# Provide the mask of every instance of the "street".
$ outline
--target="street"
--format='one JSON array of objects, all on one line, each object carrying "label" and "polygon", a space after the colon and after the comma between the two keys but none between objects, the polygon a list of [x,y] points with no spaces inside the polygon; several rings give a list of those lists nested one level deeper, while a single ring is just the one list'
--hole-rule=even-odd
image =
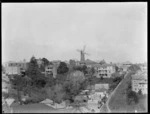
[{"label": "street", "polygon": [[[124,80],[122,80],[117,86],[114,90],[109,96],[105,104],[106,104],[107,110],[108,108],[108,113],[112,112],[111,111],[108,105],[112,96],[113,96],[118,88],[122,82]],[[100,109],[100,113],[101,111],[101,110],[104,106],[103,104]],[[124,78],[128,75],[128,71],[124,77]]]}]

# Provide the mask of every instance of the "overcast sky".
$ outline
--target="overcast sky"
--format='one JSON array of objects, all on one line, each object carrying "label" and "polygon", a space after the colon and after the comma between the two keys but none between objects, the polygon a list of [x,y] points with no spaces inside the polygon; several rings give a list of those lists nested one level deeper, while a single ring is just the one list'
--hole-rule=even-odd
[{"label": "overcast sky", "polygon": [[137,62],[142,62],[147,61],[147,3],[133,3],[128,3],[2,3],[2,62],[7,61],[18,61],[26,59],[28,62],[33,55],[37,58],[41,57],[45,57],[50,60],[63,60],[76,59],[80,60],[80,53],[75,50],[82,49],[85,44],[86,46],[85,51],[91,55],[84,57],[87,59],[96,60],[100,60],[104,59],[108,62],[122,62],[126,61]]}]

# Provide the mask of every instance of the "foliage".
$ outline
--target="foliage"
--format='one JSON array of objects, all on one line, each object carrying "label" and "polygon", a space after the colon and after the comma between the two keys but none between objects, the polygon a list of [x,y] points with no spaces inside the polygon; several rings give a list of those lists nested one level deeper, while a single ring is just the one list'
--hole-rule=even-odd
[{"label": "foliage", "polygon": [[69,71],[69,68],[68,68],[66,63],[64,62],[60,62],[60,64],[57,70],[58,74],[63,74]]},{"label": "foliage", "polygon": [[141,95],[142,95],[142,91],[143,90],[139,89],[138,94]]},{"label": "foliage", "polygon": [[117,72],[119,71],[119,67],[117,66],[115,66],[116,73]]},{"label": "foliage", "polygon": [[46,66],[50,64],[49,60],[45,58],[42,58],[42,60],[44,64],[44,66]]},{"label": "foliage", "polygon": [[72,83],[74,84],[78,83],[82,83],[85,79],[85,78],[84,74],[80,71],[76,71],[72,72],[67,75],[67,79]]},{"label": "foliage", "polygon": [[128,91],[127,96],[127,102],[129,105],[133,102],[135,102],[137,104],[139,100],[137,95],[136,92],[132,91]]},{"label": "foliage", "polygon": [[66,94],[65,98],[63,99],[70,100],[70,102],[74,102],[74,99],[76,95],[77,95],[84,89],[83,85],[85,85],[83,83],[85,82],[85,78],[83,73],[79,71],[76,71],[69,73],[67,77],[67,80],[64,82],[63,87]]},{"label": "foliage", "polygon": [[55,86],[51,87],[50,86],[47,90],[47,95],[49,99],[53,100],[54,104],[56,102],[57,103],[61,103],[62,102],[65,95],[65,93],[63,89],[61,84],[56,84]]},{"label": "foliage", "polygon": [[135,64],[131,65],[129,68],[128,66],[128,70],[130,70],[136,72],[139,70],[141,70],[141,69],[138,65]]},{"label": "foliage", "polygon": [[31,94],[30,97],[25,103],[38,103],[46,99],[47,97],[46,90],[44,89],[32,88]]},{"label": "foliage", "polygon": [[27,76],[29,76],[33,81],[34,83],[34,81],[37,77],[41,75],[41,73],[36,60],[35,57],[32,57],[30,60],[28,68],[26,72]]},{"label": "foliage", "polygon": [[72,67],[76,66],[76,61],[71,59],[69,62],[69,63]]},{"label": "foliage", "polygon": [[120,77],[120,76],[119,72],[114,72],[116,73],[112,73],[112,76],[113,78]]},{"label": "foliage", "polygon": [[88,69],[86,65],[82,65],[84,66],[78,66],[74,67],[74,70],[77,70],[83,72],[85,74],[89,73],[88,72]]},{"label": "foliage", "polygon": [[[13,79],[10,79],[10,82],[12,86],[12,89],[15,89],[17,92],[17,98],[20,103],[22,103],[21,98],[21,91],[24,91],[27,85],[26,80],[25,78],[17,75],[16,76],[15,75]],[[13,95],[15,95],[14,93]]]},{"label": "foliage", "polygon": [[114,80],[112,81],[117,83],[121,81],[123,79],[120,77],[116,77],[113,79]]},{"label": "foliage", "polygon": [[106,64],[106,62],[107,61],[103,60],[98,63],[101,65]]}]

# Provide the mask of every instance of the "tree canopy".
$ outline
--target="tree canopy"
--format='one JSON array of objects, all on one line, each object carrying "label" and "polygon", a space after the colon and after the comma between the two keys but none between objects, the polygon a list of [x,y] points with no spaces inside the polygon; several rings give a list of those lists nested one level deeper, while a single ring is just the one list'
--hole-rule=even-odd
[{"label": "tree canopy", "polygon": [[106,64],[106,62],[103,58],[103,60],[98,63],[102,65],[105,64]]},{"label": "tree canopy", "polygon": [[63,74],[69,71],[69,68],[68,68],[66,63],[64,62],[60,62],[60,64],[57,70],[58,74]]},{"label": "tree canopy", "polygon": [[129,68],[128,66],[128,70],[130,70],[136,72],[139,70],[141,70],[141,69],[138,65],[135,64],[131,65]]}]

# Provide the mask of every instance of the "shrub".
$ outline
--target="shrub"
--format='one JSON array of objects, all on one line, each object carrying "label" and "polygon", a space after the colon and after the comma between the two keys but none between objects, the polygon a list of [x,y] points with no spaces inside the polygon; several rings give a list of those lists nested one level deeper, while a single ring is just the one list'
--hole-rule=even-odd
[{"label": "shrub", "polygon": [[133,101],[136,105],[137,104],[139,100],[137,95],[136,92],[132,91],[128,91],[127,96],[127,103],[130,105]]}]

